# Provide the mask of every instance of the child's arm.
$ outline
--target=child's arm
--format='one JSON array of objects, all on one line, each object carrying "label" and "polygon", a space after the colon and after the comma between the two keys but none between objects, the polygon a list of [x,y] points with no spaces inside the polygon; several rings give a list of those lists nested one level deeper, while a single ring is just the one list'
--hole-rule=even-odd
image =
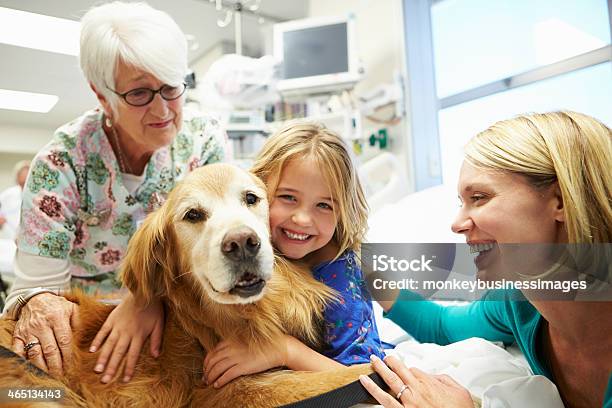
[{"label": "child's arm", "polygon": [[117,307],[111,312],[95,337],[90,347],[90,352],[100,351],[94,370],[97,374],[104,372],[100,382],[109,383],[125,357],[126,364],[123,376],[123,382],[128,382],[132,377],[144,343],[150,336],[150,352],[153,357],[157,358],[160,352],[164,323],[164,309],[160,300],[154,299],[148,306],[139,302],[130,291]]},{"label": "child's arm", "polygon": [[285,335],[278,344],[266,349],[265,353],[256,353],[250,352],[247,346],[241,343],[232,341],[224,341],[218,344],[216,348],[207,354],[204,363],[204,373],[203,380],[208,384],[213,384],[215,388],[221,387],[236,378],[243,375],[258,373],[277,367],[285,366],[293,370],[308,371],[322,371],[342,367],[341,364],[318,353],[291,336]]},{"label": "child's arm", "polygon": [[291,369],[297,371],[323,371],[342,367],[343,365],[313,350],[295,338],[290,336],[286,336],[287,352],[287,361],[286,366]]}]

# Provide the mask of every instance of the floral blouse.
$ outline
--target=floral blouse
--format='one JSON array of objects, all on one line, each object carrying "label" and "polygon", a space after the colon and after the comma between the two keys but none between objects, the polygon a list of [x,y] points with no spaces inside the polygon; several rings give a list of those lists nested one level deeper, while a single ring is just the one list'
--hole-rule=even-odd
[{"label": "floral blouse", "polygon": [[[128,241],[152,205],[160,201],[185,174],[197,167],[222,160],[223,156],[223,135],[217,120],[184,113],[184,124],[171,145],[155,151],[146,167],[144,181],[131,195],[124,185],[117,160],[102,127],[102,110],[96,109],[57,129],[50,143],[41,150],[34,159],[23,195],[21,223],[18,244],[19,251],[40,256],[69,260],[74,283],[75,277],[99,281],[107,278],[110,272],[112,278],[126,250]],[[112,279],[109,291],[119,285]]]},{"label": "floral blouse", "polygon": [[317,266],[311,271],[316,279],[339,292],[339,302],[330,304],[324,311],[324,339],[325,347],[322,354],[342,364],[349,365],[370,362],[370,355],[374,354],[381,358],[385,356],[379,336],[374,316],[371,298],[360,267],[357,261],[355,253],[348,251],[339,258],[332,262],[327,262]]}]

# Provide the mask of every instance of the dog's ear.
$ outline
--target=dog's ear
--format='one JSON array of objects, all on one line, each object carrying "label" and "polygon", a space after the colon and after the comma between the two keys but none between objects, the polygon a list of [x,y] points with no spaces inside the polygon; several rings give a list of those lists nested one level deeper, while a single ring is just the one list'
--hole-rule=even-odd
[{"label": "dog's ear", "polygon": [[167,220],[166,208],[162,207],[148,216],[144,221],[142,225],[130,239],[126,256],[121,266],[120,279],[136,298],[147,304],[152,300],[164,296],[168,293],[168,286],[171,280],[172,273],[171,268],[175,261],[171,256],[174,245],[174,232],[170,224]]}]

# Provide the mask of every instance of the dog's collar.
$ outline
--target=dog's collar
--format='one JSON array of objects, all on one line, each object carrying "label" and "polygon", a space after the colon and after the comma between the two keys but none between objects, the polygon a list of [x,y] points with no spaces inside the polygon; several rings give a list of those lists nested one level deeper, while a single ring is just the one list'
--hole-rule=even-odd
[{"label": "dog's collar", "polygon": [[[279,408],[307,408],[330,407],[348,407],[365,402],[372,398],[368,391],[363,386],[359,380],[357,380],[341,387],[310,398],[282,406]],[[368,377],[380,387],[385,390],[389,388],[380,375],[376,373],[372,373]]]}]

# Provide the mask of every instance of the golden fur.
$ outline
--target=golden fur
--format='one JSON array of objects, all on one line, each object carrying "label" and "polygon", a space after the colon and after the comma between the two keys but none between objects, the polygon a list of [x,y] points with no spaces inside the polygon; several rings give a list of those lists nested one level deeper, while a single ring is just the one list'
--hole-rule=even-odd
[{"label": "golden fur", "polygon": [[[154,360],[144,345],[134,377],[127,385],[120,382],[121,366],[111,384],[101,384],[99,375],[92,371],[98,355],[87,351],[91,342],[112,308],[81,294],[72,295],[68,298],[79,305],[80,327],[74,328],[73,357],[62,378],[54,379],[37,376],[15,359],[0,359],[0,387],[65,387],[67,391],[66,405],[89,407],[180,407],[187,406],[210,407],[271,407],[298,401],[339,387],[357,379],[359,374],[372,372],[367,364],[325,372],[298,372],[279,370],[239,378],[218,390],[201,384],[203,358],[221,339],[238,339],[249,345],[253,353],[264,352],[266,346],[283,334],[291,334],[315,348],[318,342],[318,329],[324,305],[334,297],[328,287],[312,278],[308,270],[276,258],[262,293],[244,301],[231,295],[216,293],[215,287],[227,283],[229,278],[202,267],[204,252],[209,257],[221,256],[209,249],[219,245],[215,214],[236,212],[236,219],[249,223],[254,230],[266,225],[257,232],[262,240],[261,254],[262,276],[266,276],[266,259],[272,255],[267,228],[267,201],[262,183],[253,176],[228,165],[217,164],[196,170],[175,188],[162,208],[150,215],[130,241],[121,272],[124,284],[137,296],[146,301],[156,297],[163,299],[166,309],[166,319],[161,356]],[[11,347],[14,322],[3,319],[0,323],[0,345]],[[242,203],[232,208],[231,200],[240,201],[245,190],[254,192],[262,199],[257,205],[249,206]],[[186,222],[183,218],[188,208],[198,208],[206,214],[206,220],[198,223]],[[211,295],[219,297],[225,305],[212,299]],[[226,215],[222,222],[232,224],[232,216],[228,222]]]}]

